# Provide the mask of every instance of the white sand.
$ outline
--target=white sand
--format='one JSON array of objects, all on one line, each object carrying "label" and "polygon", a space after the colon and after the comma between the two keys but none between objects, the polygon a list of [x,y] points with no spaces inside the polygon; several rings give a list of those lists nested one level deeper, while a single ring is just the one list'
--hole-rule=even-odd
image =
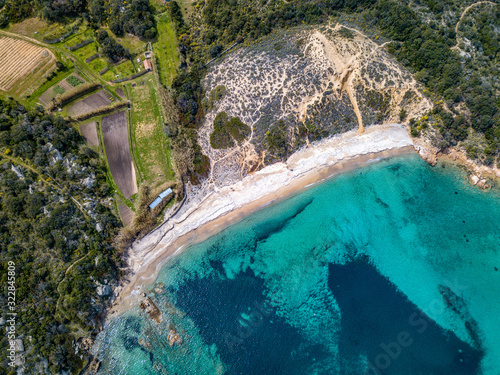
[{"label": "white sand", "polygon": [[[354,130],[313,144],[311,148],[302,149],[293,154],[285,163],[281,162],[268,166],[232,185],[218,189],[213,187],[209,189],[203,199],[191,201],[176,217],[168,221],[136,243],[129,249],[128,260],[131,276],[128,282],[117,290],[118,296],[116,308],[112,309],[111,314],[123,312],[132,306],[136,297],[143,291],[143,287],[154,281],[162,264],[168,259],[186,248],[189,243],[201,241],[224,227],[274,200],[290,195],[333,174],[349,169],[345,162],[353,161],[361,156],[401,149],[414,144],[404,125],[393,124],[367,127],[365,133],[359,134]],[[382,156],[390,156],[390,153]]]}]

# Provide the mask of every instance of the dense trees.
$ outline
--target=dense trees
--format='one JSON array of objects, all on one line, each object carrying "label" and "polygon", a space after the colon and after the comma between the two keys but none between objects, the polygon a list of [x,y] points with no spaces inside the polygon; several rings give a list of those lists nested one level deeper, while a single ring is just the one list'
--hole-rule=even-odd
[{"label": "dense trees", "polygon": [[[10,23],[17,23],[29,17],[38,15],[51,22],[60,22],[68,18],[83,17],[90,20],[94,27],[108,26],[115,35],[121,36],[125,33],[129,33],[145,39],[153,39],[156,35],[156,29],[153,14],[148,0],[133,0],[129,1],[115,0],[60,0],[56,1],[48,0],[0,0],[0,27],[5,27]],[[6,6],[1,11],[3,4]]]},{"label": "dense trees", "polygon": [[124,2],[117,0],[106,1],[102,0],[90,0],[88,8],[92,22],[100,26],[104,26],[109,25],[110,30],[117,36],[121,36],[125,33],[130,33],[142,38],[151,39],[156,36],[156,30],[153,15],[148,0],[133,0],[129,2]]},{"label": "dense trees", "polygon": [[111,62],[117,62],[123,58],[130,58],[130,52],[126,49],[119,43],[114,40],[115,39],[110,38],[106,30],[100,29],[97,33],[97,40],[101,47],[100,50]]},{"label": "dense trees", "polygon": [[77,17],[82,15],[86,10],[87,4],[87,0],[57,0],[59,1],[43,0],[34,1],[26,0],[0,0],[0,9],[5,6],[3,10],[0,14],[0,26],[2,26],[2,19],[6,26],[9,22],[14,23],[19,22],[29,17],[39,14],[44,18],[50,21],[59,21],[66,17]]},{"label": "dense trees", "polygon": [[[101,202],[108,197],[105,167],[97,155],[84,144],[80,135],[61,118],[46,114],[41,107],[29,111],[15,101],[0,101],[0,232],[0,255],[2,260],[16,262],[16,305],[18,335],[23,338],[26,351],[26,373],[36,373],[34,367],[46,360],[51,373],[56,374],[65,371],[75,372],[82,365],[82,359],[75,354],[74,341],[77,330],[87,336],[97,328],[105,307],[107,296],[96,294],[97,282],[112,284],[116,282],[118,275],[118,259],[113,248],[109,245],[119,225],[118,221]],[[1,282],[4,288],[8,285],[6,281],[6,263],[2,262]],[[1,370],[6,369],[6,351],[0,353]],[[85,202],[86,208],[79,207],[72,199]],[[6,347],[5,335],[1,335],[0,340],[2,347]],[[65,275],[69,265],[77,261],[76,265]],[[0,297],[2,304],[7,295],[4,290]]]}]

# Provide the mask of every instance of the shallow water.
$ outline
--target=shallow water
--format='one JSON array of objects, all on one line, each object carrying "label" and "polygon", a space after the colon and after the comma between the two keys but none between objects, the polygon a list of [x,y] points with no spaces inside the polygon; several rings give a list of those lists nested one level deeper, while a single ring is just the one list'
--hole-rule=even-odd
[{"label": "shallow water", "polygon": [[[111,322],[99,337],[99,358],[103,361],[99,374],[470,374],[500,374],[500,195],[495,191],[484,192],[467,184],[459,168],[444,164],[432,168],[413,155],[390,159],[337,177],[285,201],[267,208],[200,244],[192,246],[164,266],[149,294],[163,312],[162,324],[153,323],[137,308]],[[174,326],[185,341],[170,348],[167,339],[168,331]]]}]

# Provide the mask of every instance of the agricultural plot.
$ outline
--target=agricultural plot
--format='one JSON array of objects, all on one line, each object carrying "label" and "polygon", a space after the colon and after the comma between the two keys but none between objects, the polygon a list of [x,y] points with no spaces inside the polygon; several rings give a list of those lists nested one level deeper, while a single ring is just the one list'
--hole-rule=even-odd
[{"label": "agricultural plot", "polygon": [[80,126],[80,131],[82,135],[90,146],[98,146],[99,144],[97,132],[97,122],[93,122],[87,123]]},{"label": "agricultural plot", "polygon": [[93,111],[107,106],[115,100],[110,93],[103,89],[71,105],[67,110],[67,115],[72,117],[84,115],[89,113]]},{"label": "agricultural plot", "polygon": [[53,86],[43,93],[38,99],[44,106],[48,106],[52,99],[58,95],[70,90],[75,87],[79,85],[84,83],[86,81],[82,77],[75,73],[72,74],[65,79],[60,82],[56,85]]},{"label": "agricultural plot", "polygon": [[119,208],[118,206],[120,216],[124,225],[127,226],[128,226],[132,223],[134,215],[134,213],[130,208],[123,204],[119,204]]},{"label": "agricultural plot", "polygon": [[41,82],[41,77],[50,70],[55,68],[56,59],[52,52],[47,49],[27,42],[23,40],[6,37],[0,37],[0,90],[7,92],[11,91],[17,93],[21,93],[31,87],[34,90],[33,86],[39,86]]},{"label": "agricultural plot", "polygon": [[171,154],[167,139],[162,129],[162,123],[161,116],[153,78],[151,76],[144,81],[144,85],[137,85],[133,88],[131,84],[127,85],[130,93],[131,102],[132,136],[134,159],[140,173],[140,177],[150,185],[155,187],[167,181],[175,178],[171,163]]},{"label": "agricultural plot", "polygon": [[126,110],[118,113],[107,116],[102,119],[102,129],[105,151],[110,171],[117,186],[120,190],[125,198],[129,198],[138,191],[137,186],[134,167],[130,152],[128,137],[127,116]]},{"label": "agricultural plot", "polygon": [[98,73],[104,69],[108,66],[108,63],[101,57],[99,57],[88,63],[89,67],[96,73]]},{"label": "agricultural plot", "polygon": [[180,63],[180,58],[177,46],[177,40],[173,25],[168,15],[166,13],[157,18],[158,40],[153,46],[157,65],[158,65],[160,78],[163,84],[170,85]]},{"label": "agricultural plot", "polygon": [[97,43],[93,42],[76,50],[72,51],[73,54],[83,61],[87,58],[97,53],[97,49],[96,44]]},{"label": "agricultural plot", "polygon": [[124,78],[128,77],[136,73],[133,63],[129,60],[128,60],[120,64],[111,66],[110,67],[109,71],[102,75],[102,78],[107,81]]}]

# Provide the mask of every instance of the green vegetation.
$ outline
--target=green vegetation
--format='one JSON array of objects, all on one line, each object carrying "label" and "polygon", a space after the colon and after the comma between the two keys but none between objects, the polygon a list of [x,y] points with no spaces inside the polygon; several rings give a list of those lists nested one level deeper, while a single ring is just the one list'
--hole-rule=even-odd
[{"label": "green vegetation", "polygon": [[209,110],[213,109],[214,106],[216,102],[220,101],[224,96],[226,92],[226,87],[222,85],[218,85],[220,86],[217,86],[210,92],[209,97],[207,103],[207,109]]},{"label": "green vegetation", "polygon": [[248,125],[244,124],[239,118],[235,117],[228,119],[228,115],[224,112],[220,112],[214,120],[214,130],[210,136],[210,142],[212,147],[216,149],[221,149],[233,147],[235,142],[240,143],[250,135],[251,130]]},{"label": "green vegetation", "polygon": [[93,91],[99,87],[99,84],[92,82],[88,82],[81,85],[54,98],[49,106],[49,110],[53,110],[55,108],[60,108],[82,96],[87,94]]},{"label": "green vegetation", "polygon": [[124,58],[130,58],[130,52],[127,50],[120,44],[110,37],[107,31],[101,28],[97,33],[97,40],[100,45],[100,52],[108,58],[110,62],[115,63]]},{"label": "green vegetation", "polygon": [[140,179],[148,185],[153,188],[167,181],[175,180],[175,174],[172,167],[172,157],[169,143],[165,134],[162,128],[162,115],[157,96],[153,77],[149,76],[144,82],[144,85],[139,84],[133,88],[131,83],[127,84],[127,88],[132,105],[131,114],[131,132],[132,154],[140,175]]},{"label": "green vegetation", "polygon": [[[97,331],[109,294],[101,284],[114,285],[119,275],[117,254],[110,244],[120,223],[103,203],[109,196],[104,167],[97,154],[85,145],[80,135],[61,118],[45,114],[40,107],[30,112],[14,101],[0,101],[0,206],[0,253],[3,260],[16,262],[16,295],[17,333],[23,337],[26,354],[25,373],[35,374],[45,359],[51,373],[56,374],[64,371],[77,372],[85,360],[76,355],[73,346],[81,337],[92,337]],[[1,277],[5,296],[7,291],[7,272],[2,272]],[[2,350],[0,361],[5,365],[7,352]],[[2,334],[0,345],[7,347],[6,336]],[[7,374],[7,366],[1,365],[0,374]],[[92,206],[83,206],[83,202],[92,202]],[[6,271],[7,263],[3,262],[1,267]]]},{"label": "green vegetation", "polygon": [[79,85],[85,83],[77,77],[73,75],[71,75],[65,80],[73,87],[75,87]]},{"label": "green vegetation", "polygon": [[168,14],[166,12],[157,18],[157,24],[158,32],[157,41],[153,46],[156,63],[157,64],[161,83],[165,85],[170,85],[180,63],[180,58],[177,46],[177,40],[173,25]]},{"label": "green vegetation", "polygon": [[95,42],[93,42],[85,46],[74,51],[72,51],[74,56],[78,57],[79,59],[83,61],[89,57],[94,55],[94,54],[98,53],[97,48],[97,46]]},{"label": "green vegetation", "polygon": [[121,78],[129,77],[137,72],[136,71],[133,64],[130,60],[126,60],[125,62],[118,64],[110,66],[108,71],[102,75],[102,78],[109,81]]},{"label": "green vegetation", "polygon": [[105,26],[109,26],[110,30],[117,36],[121,36],[125,33],[130,33],[142,38],[153,39],[156,35],[156,31],[151,7],[147,0],[136,0],[125,2],[118,0],[90,0],[88,5],[91,22],[97,25]]},{"label": "green vegetation", "polygon": [[270,153],[274,158],[278,160],[287,158],[291,150],[287,136],[288,132],[288,128],[283,120],[277,122],[279,123],[274,124],[271,128],[266,134],[265,140],[265,144]]},{"label": "green vegetation", "polygon": [[63,88],[58,85],[55,85],[53,89],[56,94],[60,94],[59,95],[64,93],[66,91]]}]

